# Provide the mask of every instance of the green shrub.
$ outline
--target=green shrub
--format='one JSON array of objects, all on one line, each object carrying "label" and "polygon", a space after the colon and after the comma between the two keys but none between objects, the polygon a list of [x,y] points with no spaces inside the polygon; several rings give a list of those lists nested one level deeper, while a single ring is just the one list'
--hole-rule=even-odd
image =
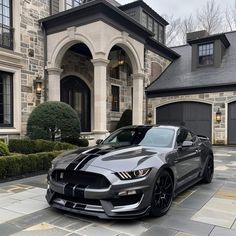
[{"label": "green shrub", "polygon": [[79,138],[80,134],[80,123],[79,118],[76,112],[72,107],[67,104],[62,102],[51,101],[47,102],[41,104],[33,110],[28,120],[27,127],[27,136],[32,139],[39,139],[52,140],[54,141],[57,135],[63,140],[68,137],[75,138]]},{"label": "green shrub", "polygon": [[7,144],[6,144],[2,142],[0,142],[0,156],[8,156],[10,154]]},{"label": "green shrub", "polygon": [[119,128],[127,126],[132,125],[132,110],[128,109],[124,111],[117,125],[116,129],[120,129]]},{"label": "green shrub", "polygon": [[88,147],[89,145],[89,141],[87,139],[83,138],[67,138],[62,141],[65,141],[67,143],[69,143],[75,145],[79,147]]},{"label": "green shrub", "polygon": [[29,154],[43,152],[49,152],[57,150],[57,151],[61,150],[65,150],[74,149],[78,147],[76,146],[68,143],[56,142],[44,140],[39,140],[21,139],[23,140],[15,139],[11,139],[13,140],[9,140],[9,148],[10,152],[16,153]]},{"label": "green shrub", "polygon": [[11,156],[5,157],[0,157],[0,179],[3,179],[16,176],[32,173],[34,172],[45,171],[49,170],[49,169],[51,165],[51,161],[61,153],[61,151],[57,151],[55,152],[41,153],[25,155],[23,154],[16,154]]}]

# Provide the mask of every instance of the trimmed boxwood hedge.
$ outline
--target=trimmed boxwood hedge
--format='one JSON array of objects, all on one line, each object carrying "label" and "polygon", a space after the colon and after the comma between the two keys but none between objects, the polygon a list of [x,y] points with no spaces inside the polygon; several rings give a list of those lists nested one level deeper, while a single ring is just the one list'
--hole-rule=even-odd
[{"label": "trimmed boxwood hedge", "polygon": [[67,143],[60,142],[56,142],[44,140],[39,140],[21,139],[23,140],[17,139],[11,139],[13,140],[9,140],[9,144],[8,144],[10,152],[13,153],[29,154],[36,153],[45,152],[49,152],[63,150],[75,149],[78,148],[77,146]]},{"label": "trimmed boxwood hedge", "polygon": [[10,156],[4,157],[0,157],[0,179],[3,179],[32,173],[34,172],[45,171],[49,170],[49,169],[51,165],[51,161],[61,153],[63,152],[61,151],[55,151],[53,152],[48,152],[32,154],[27,155],[21,154],[17,154]]},{"label": "trimmed boxwood hedge", "polygon": [[10,154],[9,149],[6,143],[2,142],[1,140],[0,142],[0,156],[6,156]]}]

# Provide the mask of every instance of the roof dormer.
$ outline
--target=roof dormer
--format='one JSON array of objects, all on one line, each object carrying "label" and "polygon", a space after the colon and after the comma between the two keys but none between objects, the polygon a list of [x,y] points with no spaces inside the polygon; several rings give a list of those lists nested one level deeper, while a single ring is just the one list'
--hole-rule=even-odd
[{"label": "roof dormer", "polygon": [[226,50],[230,45],[229,41],[224,33],[220,34],[210,35],[205,31],[199,31],[195,32],[192,32],[187,34],[187,43],[192,46],[192,71],[207,67],[220,67],[222,60]]}]

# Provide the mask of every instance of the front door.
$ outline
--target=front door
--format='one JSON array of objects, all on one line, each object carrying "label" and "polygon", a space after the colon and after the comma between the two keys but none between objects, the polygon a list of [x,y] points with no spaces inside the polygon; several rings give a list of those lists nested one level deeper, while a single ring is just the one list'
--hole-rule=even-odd
[{"label": "front door", "polygon": [[76,111],[77,112],[80,119],[81,125],[81,131],[84,132],[90,132],[91,130],[91,99],[90,90],[86,83],[84,81],[77,77],[73,76],[68,76],[70,77],[63,78],[61,81],[61,101],[66,103],[72,106]]}]

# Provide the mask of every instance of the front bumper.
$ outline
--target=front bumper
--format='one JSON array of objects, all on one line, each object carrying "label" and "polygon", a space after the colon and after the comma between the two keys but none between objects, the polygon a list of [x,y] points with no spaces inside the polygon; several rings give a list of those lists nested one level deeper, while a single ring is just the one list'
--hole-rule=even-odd
[{"label": "front bumper", "polygon": [[[148,176],[140,179],[132,180],[120,180],[115,174],[110,171],[95,167],[90,166],[89,171],[95,173],[101,174],[105,176],[111,184],[106,188],[91,188],[88,186],[84,188],[71,184],[58,182],[54,181],[49,174],[48,179],[48,188],[46,198],[49,204],[53,207],[71,212],[94,216],[105,219],[110,218],[135,218],[144,216],[149,214],[151,198],[152,198],[153,186],[156,173],[155,168],[150,172]],[[70,188],[68,192],[68,184]]]}]

